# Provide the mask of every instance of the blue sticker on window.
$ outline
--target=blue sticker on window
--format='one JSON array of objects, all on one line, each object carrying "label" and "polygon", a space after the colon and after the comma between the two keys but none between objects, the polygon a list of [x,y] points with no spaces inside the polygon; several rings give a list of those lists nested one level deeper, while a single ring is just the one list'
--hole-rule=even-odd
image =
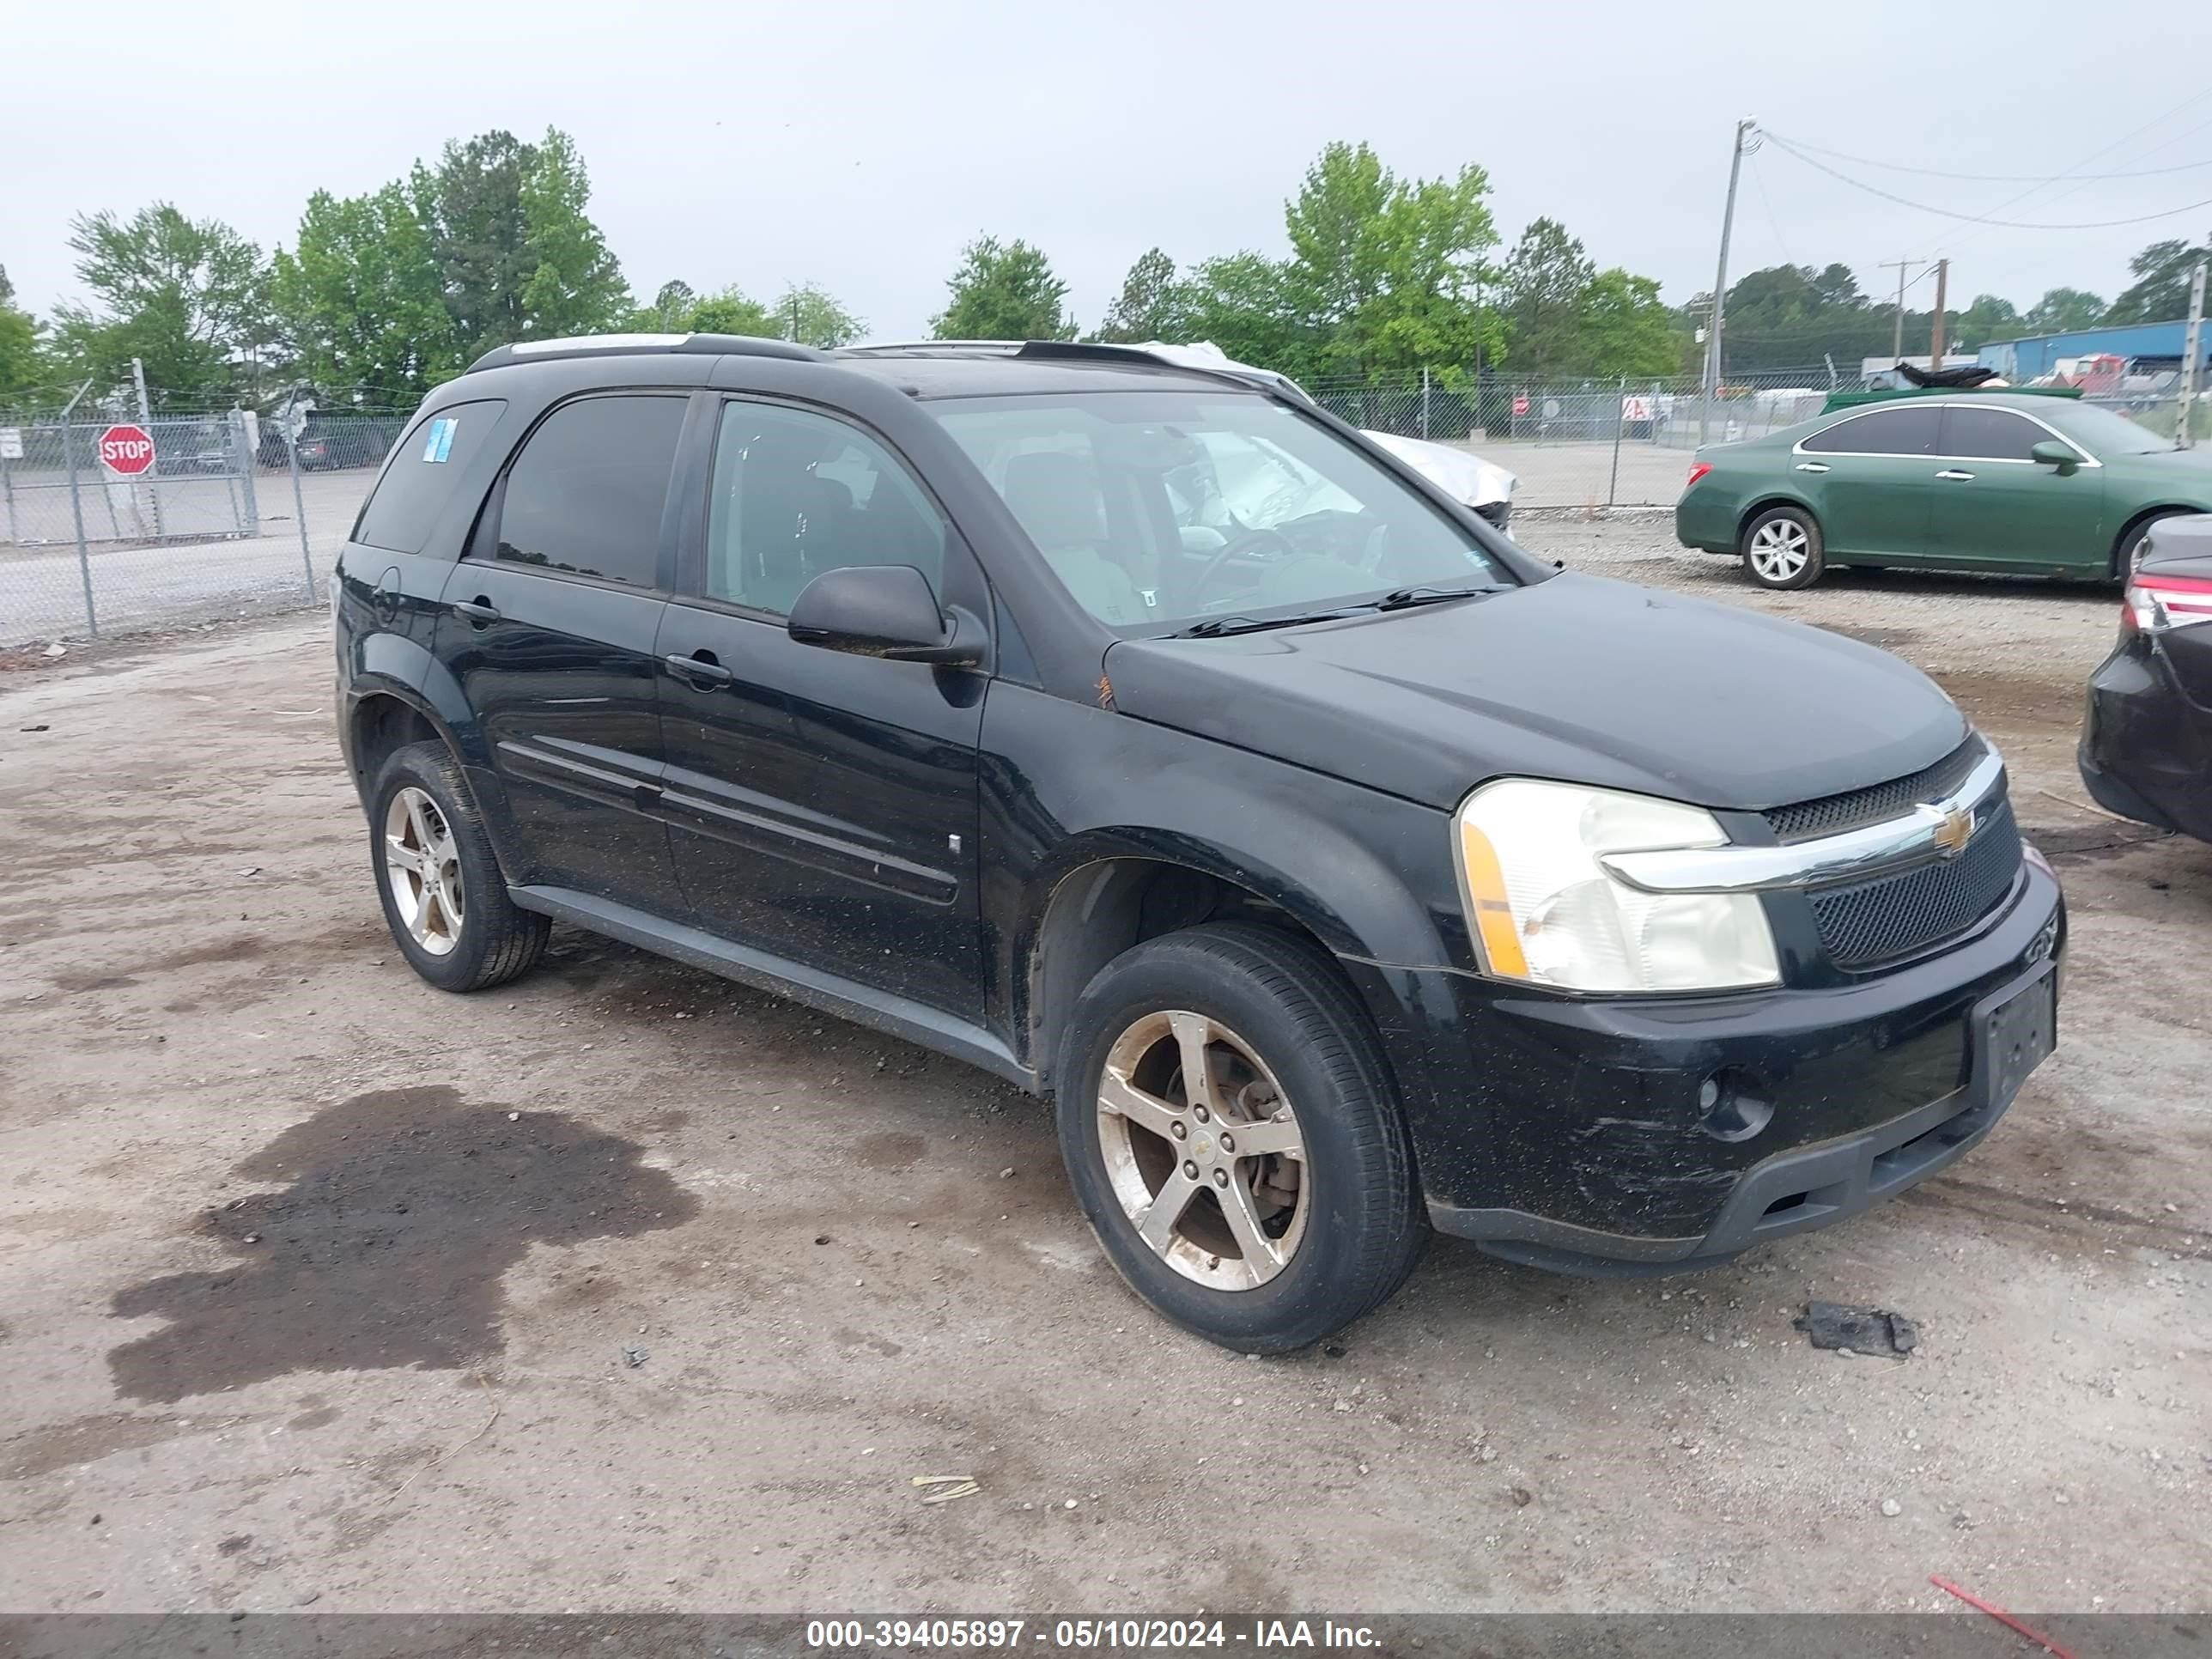
[{"label": "blue sticker on window", "polygon": [[439,464],[447,461],[458,420],[453,417],[438,417],[430,423],[422,459],[427,464]]}]

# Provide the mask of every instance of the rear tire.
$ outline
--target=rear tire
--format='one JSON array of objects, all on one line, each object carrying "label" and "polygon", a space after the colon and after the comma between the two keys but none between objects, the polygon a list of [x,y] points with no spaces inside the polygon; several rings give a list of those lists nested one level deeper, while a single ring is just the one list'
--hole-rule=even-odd
[{"label": "rear tire", "polygon": [[372,862],[379,895],[393,940],[419,976],[441,989],[468,993],[503,984],[527,972],[542,958],[550,933],[550,919],[514,906],[478,813],[455,760],[441,742],[424,741],[396,750],[380,768],[368,797]]},{"label": "rear tire", "polygon": [[[1063,1044],[1056,1108],[1060,1145],[1078,1201],[1109,1258],[1137,1294],[1170,1319],[1218,1344],[1246,1353],[1286,1353],[1322,1340],[1370,1311],[1395,1291],[1419,1258],[1428,1231],[1389,1071],[1365,1013],[1328,962],[1302,940],[1255,924],[1224,922],[1164,935],[1135,946],[1103,968],[1079,998]],[[1194,1097],[1183,1079],[1189,1055],[1202,1054],[1206,1083]]]},{"label": "rear tire", "polygon": [[1823,541],[1819,524],[1808,511],[1796,507],[1777,507],[1762,511],[1745,527],[1739,546],[1746,574],[1755,585],[1774,591],[1802,590],[1819,580],[1825,567]]}]

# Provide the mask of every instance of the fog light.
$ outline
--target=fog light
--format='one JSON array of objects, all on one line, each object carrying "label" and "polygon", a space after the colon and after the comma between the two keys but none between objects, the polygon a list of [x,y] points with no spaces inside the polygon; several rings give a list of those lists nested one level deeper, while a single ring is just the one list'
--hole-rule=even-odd
[{"label": "fog light", "polygon": [[1700,1085],[1698,1101],[1704,1114],[1698,1127],[1705,1133],[1723,1142],[1741,1142],[1757,1135],[1770,1123],[1773,1112],[1772,1103],[1753,1092],[1754,1079],[1732,1067],[1709,1075]]}]

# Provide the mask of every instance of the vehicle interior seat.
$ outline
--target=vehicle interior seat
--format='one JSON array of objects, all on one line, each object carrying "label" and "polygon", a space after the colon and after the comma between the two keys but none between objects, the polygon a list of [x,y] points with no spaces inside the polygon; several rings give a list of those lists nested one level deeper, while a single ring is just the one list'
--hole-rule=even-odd
[{"label": "vehicle interior seat", "polygon": [[1104,500],[1094,465],[1085,457],[1061,453],[1041,452],[1017,454],[1007,462],[1003,494],[1007,505],[1058,576],[1087,611],[1109,625],[1124,626],[1144,623],[1151,613],[1127,569],[1107,556]]}]

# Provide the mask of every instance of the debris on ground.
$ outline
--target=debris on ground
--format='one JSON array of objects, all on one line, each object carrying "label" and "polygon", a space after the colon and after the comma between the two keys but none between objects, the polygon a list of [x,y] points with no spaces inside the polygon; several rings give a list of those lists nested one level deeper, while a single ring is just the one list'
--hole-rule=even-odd
[{"label": "debris on ground", "polygon": [[48,645],[42,655],[50,659],[61,658],[67,653],[67,646],[58,641]]},{"label": "debris on ground", "polygon": [[1919,1345],[1917,1326],[1907,1316],[1888,1310],[1817,1301],[1808,1301],[1804,1315],[1793,1321],[1794,1328],[1807,1334],[1811,1345],[1817,1349],[1835,1350],[1845,1354],[1904,1358]]},{"label": "debris on ground", "polygon": [[927,1504],[940,1504],[979,1493],[980,1485],[972,1475],[918,1475],[910,1478],[914,1486],[924,1489],[921,1500]]},{"label": "debris on ground", "polygon": [[19,731],[28,733],[42,732],[50,730],[50,725],[46,723],[40,723],[20,727]]},{"label": "debris on ground", "polygon": [[649,1358],[649,1351],[641,1346],[625,1345],[621,1350],[622,1358],[629,1368],[635,1369],[641,1367]]}]

